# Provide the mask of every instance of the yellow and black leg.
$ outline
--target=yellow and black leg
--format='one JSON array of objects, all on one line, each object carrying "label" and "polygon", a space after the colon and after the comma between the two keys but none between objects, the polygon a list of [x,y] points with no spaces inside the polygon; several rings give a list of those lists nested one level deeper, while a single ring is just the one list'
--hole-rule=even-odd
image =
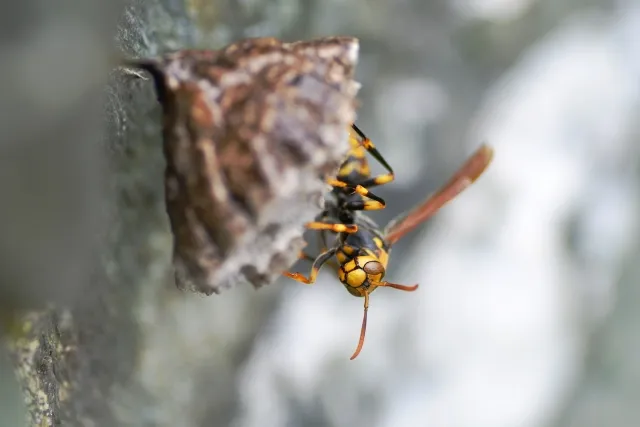
[{"label": "yellow and black leg", "polygon": [[354,124],[351,125],[362,140],[362,145],[389,173],[367,179],[366,181],[359,183],[364,187],[368,188],[370,187],[384,185],[393,181],[394,179],[394,171],[377,149],[371,140]]},{"label": "yellow and black leg", "polygon": [[332,223],[318,222],[314,221],[306,224],[306,228],[314,230],[324,230],[331,231],[337,233],[350,233],[348,234],[357,233],[358,229],[357,225],[353,224]]},{"label": "yellow and black leg", "polygon": [[[322,246],[322,252],[327,252],[326,231],[341,232],[335,230],[342,230],[343,226],[345,233],[357,232],[357,225],[351,225],[328,223],[323,221],[327,219],[326,212],[323,212],[316,217],[316,221],[306,224],[307,228],[310,229],[320,231]],[[298,256],[298,260],[304,260],[313,262],[317,259],[303,250],[301,250]]]},{"label": "yellow and black leg", "polygon": [[351,210],[380,210],[385,208],[386,204],[384,200],[370,192],[365,186],[359,184],[353,185],[346,182],[335,179],[331,179],[326,182],[335,187],[349,189],[353,190],[353,193],[357,193],[364,197],[368,198],[369,200],[354,204],[348,203],[346,207]]},{"label": "yellow and black leg", "polygon": [[321,254],[314,260],[309,277],[307,277],[300,273],[284,272],[283,275],[290,278],[302,283],[307,284],[313,284],[316,280],[318,273],[320,269],[330,258],[334,256],[337,251],[337,248],[333,248],[326,251]]},{"label": "yellow and black leg", "polygon": [[311,262],[315,261],[315,258],[312,256],[303,251],[300,251],[298,259],[300,260],[304,260],[311,261]]},{"label": "yellow and black leg", "polygon": [[[298,258],[299,260],[303,260],[311,262],[315,261],[316,257],[313,256],[303,251],[300,251]],[[321,252],[325,252],[329,249],[327,249],[326,241],[324,237],[324,233],[321,234],[323,243],[322,247]],[[327,262],[330,266],[335,264],[335,260],[331,260]],[[336,264],[336,268],[338,267]]]},{"label": "yellow and black leg", "polygon": [[[313,263],[316,259],[317,258],[309,254],[303,250],[301,250],[298,256],[298,260],[303,260],[308,261]],[[328,249],[326,237],[326,232],[322,231],[321,230],[320,237],[321,249],[321,253],[326,252]],[[329,265],[333,263],[333,261],[329,261]]]}]

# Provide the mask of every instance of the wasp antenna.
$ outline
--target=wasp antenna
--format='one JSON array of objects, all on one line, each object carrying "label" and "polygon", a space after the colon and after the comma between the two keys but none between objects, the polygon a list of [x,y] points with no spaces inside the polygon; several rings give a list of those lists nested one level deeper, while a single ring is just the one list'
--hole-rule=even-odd
[{"label": "wasp antenna", "polygon": [[418,284],[411,286],[398,284],[387,282],[376,282],[378,283],[374,283],[374,285],[382,287],[388,287],[404,291],[411,292],[412,292],[418,289],[419,285]]},{"label": "wasp antenna", "polygon": [[360,353],[363,347],[365,338],[367,322],[367,317],[369,301],[369,294],[365,293],[364,313],[359,340],[356,350],[350,358],[350,360],[354,360]]}]

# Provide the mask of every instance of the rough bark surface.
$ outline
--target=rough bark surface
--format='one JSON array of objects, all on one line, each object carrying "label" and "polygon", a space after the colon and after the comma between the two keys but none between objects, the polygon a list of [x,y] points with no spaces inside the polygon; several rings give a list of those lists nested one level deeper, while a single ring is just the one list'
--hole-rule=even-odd
[{"label": "rough bark surface", "polygon": [[[177,261],[188,265],[185,275],[200,282],[193,288],[208,293],[244,278],[256,286],[272,280],[295,261],[301,245],[302,224],[320,210],[324,175],[334,170],[347,147],[346,126],[353,120],[356,85],[352,80],[358,44],[354,39],[328,39],[323,43],[284,44],[273,39],[266,42],[267,52],[246,52],[247,46],[234,45],[221,55],[218,68],[209,68],[195,80],[183,79],[165,109],[165,160],[162,147],[162,110],[151,83],[132,76],[112,67],[115,18],[121,17],[116,40],[127,56],[148,58],[179,47],[195,47],[188,41],[198,30],[185,9],[172,10],[166,2],[133,2],[123,12],[115,2],[95,2],[93,12],[108,8],[112,25],[79,25],[81,32],[69,36],[91,40],[100,29],[101,45],[81,52],[95,55],[77,58],[69,64],[77,70],[87,60],[97,63],[96,69],[81,68],[76,92],[51,94],[65,114],[52,124],[66,131],[49,134],[49,142],[67,141],[70,153],[50,168],[56,188],[38,188],[40,196],[62,194],[59,233],[48,240],[65,251],[42,252],[43,234],[34,234],[34,244],[22,237],[29,265],[52,266],[49,271],[9,264],[3,271],[3,323],[32,426],[194,425],[202,414],[192,411],[194,420],[172,418],[181,412],[168,410],[169,395],[162,395],[162,386],[144,382],[161,374],[144,360],[157,354],[155,337],[141,332],[141,316],[160,315],[167,304],[181,304],[189,297],[172,287],[171,251],[174,227]],[[206,227],[205,238],[218,245],[212,262],[202,244],[191,247],[197,225],[188,224],[187,237],[182,232],[184,207],[202,209],[215,200],[211,186],[222,185],[223,203],[199,215]],[[203,161],[214,140],[225,176],[223,185]],[[254,330],[264,310],[272,304],[269,297],[252,306],[252,316],[244,316],[246,330]],[[192,165],[200,187],[171,194],[172,178],[189,179]],[[179,380],[197,381],[204,377],[199,369],[180,373],[177,367],[170,388],[179,388]],[[198,155],[191,159],[199,164],[184,165],[179,145],[187,143]],[[15,231],[7,230],[8,256],[2,262],[16,258]],[[170,224],[165,209],[163,174],[166,158],[170,161],[167,175]],[[242,354],[252,337],[241,333],[233,346]],[[244,231],[225,236],[228,223],[239,219]],[[219,277],[201,276],[214,270],[208,262],[219,263]],[[194,189],[201,194],[190,193],[182,206],[171,203]],[[207,362],[207,371],[218,371],[214,357]],[[25,127],[25,141],[38,138]],[[222,98],[210,97],[217,84]],[[203,66],[203,57],[185,67]],[[105,20],[99,13],[85,22]],[[189,365],[186,352],[176,359]],[[70,43],[65,34],[58,35],[60,43]],[[41,161],[43,151],[36,151],[35,161]],[[22,170],[31,170],[34,162],[26,163]],[[15,419],[20,417],[20,408],[14,406]],[[263,251],[275,239],[277,246]],[[72,14],[77,6],[60,12]],[[13,418],[7,411],[2,422]],[[105,110],[95,108],[104,100]],[[251,182],[253,171],[261,175]],[[69,241],[79,235],[79,243]]]}]

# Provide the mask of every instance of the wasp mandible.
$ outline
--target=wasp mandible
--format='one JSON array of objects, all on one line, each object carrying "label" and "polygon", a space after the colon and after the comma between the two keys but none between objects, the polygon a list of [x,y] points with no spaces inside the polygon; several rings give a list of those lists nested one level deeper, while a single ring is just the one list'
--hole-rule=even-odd
[{"label": "wasp mandible", "polygon": [[[364,298],[364,313],[358,345],[350,360],[356,359],[362,349],[365,337],[370,294],[379,287],[387,287],[409,292],[415,291],[419,285],[410,286],[384,281],[391,247],[404,236],[425,221],[479,178],[493,159],[493,149],[484,144],[462,165],[446,184],[420,204],[392,221],[383,229],[361,211],[382,210],[386,205],[385,201],[371,192],[370,188],[387,184],[394,180],[394,172],[370,140],[354,123],[349,130],[350,149],[335,178],[327,181],[333,190],[327,196],[324,210],[310,223],[305,226],[309,229],[322,231],[321,240],[324,247],[322,253],[315,258],[303,253],[299,257],[313,262],[308,278],[300,273],[284,272],[285,276],[305,284],[314,284],[321,267],[335,255],[337,262],[335,268],[339,279],[351,295]],[[372,177],[366,156],[367,152],[385,168],[387,173]],[[332,247],[327,247],[326,231],[336,236]]]}]

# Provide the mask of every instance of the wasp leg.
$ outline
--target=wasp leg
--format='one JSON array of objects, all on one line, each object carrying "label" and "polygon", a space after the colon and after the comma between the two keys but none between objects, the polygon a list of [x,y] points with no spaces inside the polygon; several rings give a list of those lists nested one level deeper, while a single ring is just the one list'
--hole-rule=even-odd
[{"label": "wasp leg", "polygon": [[[321,253],[328,251],[328,246],[326,241],[326,237],[325,233],[328,231],[334,231],[333,229],[335,224],[328,224],[321,221],[328,219],[326,211],[316,217],[316,221],[312,223],[312,227],[308,227],[308,228],[320,231],[322,245],[320,249]],[[312,256],[301,250],[298,256],[298,259],[313,262],[316,258]],[[319,222],[324,227],[330,225],[332,229],[328,229],[324,228],[321,229],[315,228]],[[352,230],[350,229],[344,232],[348,232]]]},{"label": "wasp leg", "polygon": [[371,187],[384,185],[389,183],[393,181],[395,177],[393,173],[381,175],[371,178],[367,179],[360,184],[364,187]]},{"label": "wasp leg", "polygon": [[327,250],[328,249],[326,231],[324,231],[320,233],[320,242],[322,245],[322,250],[323,252]]},{"label": "wasp leg", "polygon": [[[364,185],[358,184],[354,185],[346,182],[335,179],[327,180],[327,183],[335,187],[341,188],[352,189],[354,193],[357,193],[364,197],[371,199],[367,201],[363,202],[363,207],[352,209],[355,210],[380,210],[386,208],[386,202],[380,197],[375,195],[368,190]],[[350,204],[347,204],[347,208],[349,208]]]},{"label": "wasp leg", "polygon": [[378,151],[372,141],[353,123],[352,127],[361,138],[363,147],[388,171],[388,173],[368,179],[360,184],[365,187],[370,187],[384,185],[393,181],[395,177],[393,169],[391,167],[384,158]]},{"label": "wasp leg", "polygon": [[357,225],[353,224],[353,225],[348,224],[334,223],[315,222],[311,222],[306,224],[306,228],[316,230],[326,230],[331,231],[337,233],[350,233],[348,234],[357,233],[358,229]]},{"label": "wasp leg", "polygon": [[357,201],[352,201],[345,203],[345,208],[352,211],[356,211],[363,210],[367,211],[374,210],[378,210],[385,207],[384,203],[380,208],[380,203],[376,201],[372,201],[368,200],[367,201],[359,200]]},{"label": "wasp leg", "polygon": [[[303,260],[312,262],[315,261],[315,258],[307,253],[301,252],[299,256],[299,260]],[[337,269],[339,267],[336,263],[335,260],[331,260],[327,261],[326,265],[332,266]],[[326,246],[322,251],[326,251],[327,250]]]},{"label": "wasp leg", "polygon": [[315,259],[314,257],[308,254],[303,251],[300,251],[298,259],[301,260],[305,260],[313,262]]},{"label": "wasp leg", "polygon": [[[328,246],[327,242],[326,231],[321,231],[320,235],[321,251],[322,252],[323,252],[327,251],[329,246]],[[336,259],[335,258],[330,260],[327,264],[335,269],[339,269],[339,266]]]},{"label": "wasp leg", "polygon": [[309,277],[305,277],[303,274],[299,273],[284,272],[283,275],[290,278],[302,283],[307,284],[312,284],[316,281],[317,275],[321,267],[337,252],[337,248],[334,248],[322,253],[314,260]]}]

